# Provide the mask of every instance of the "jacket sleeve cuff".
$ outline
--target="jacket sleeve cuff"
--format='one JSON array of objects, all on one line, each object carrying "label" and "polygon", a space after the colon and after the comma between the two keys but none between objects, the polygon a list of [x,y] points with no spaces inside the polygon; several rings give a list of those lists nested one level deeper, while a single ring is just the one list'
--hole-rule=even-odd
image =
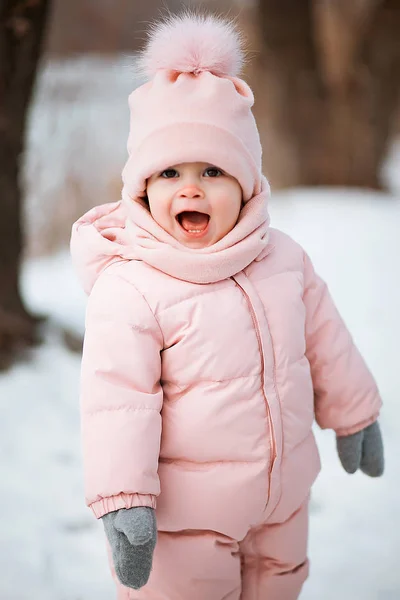
[{"label": "jacket sleeve cuff", "polygon": [[97,519],[98,519],[110,512],[114,512],[120,509],[129,509],[135,507],[149,507],[155,509],[156,507],[156,496],[148,494],[132,494],[120,493],[120,495],[103,498],[90,504],[90,507]]},{"label": "jacket sleeve cuff", "polygon": [[336,429],[335,432],[337,437],[342,437],[351,435],[357,433],[361,431],[373,423],[377,420],[379,416],[379,412],[374,415],[368,419],[363,421],[352,427]]}]

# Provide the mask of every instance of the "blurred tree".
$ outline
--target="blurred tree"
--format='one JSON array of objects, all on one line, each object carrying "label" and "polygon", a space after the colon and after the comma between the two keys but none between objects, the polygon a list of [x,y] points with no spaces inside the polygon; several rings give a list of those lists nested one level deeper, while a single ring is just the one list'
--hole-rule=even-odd
[{"label": "blurred tree", "polygon": [[7,367],[19,350],[37,341],[37,325],[39,320],[28,313],[22,301],[19,289],[19,274],[22,245],[21,216],[21,192],[19,180],[19,167],[24,145],[25,124],[43,38],[44,30],[49,10],[50,0],[0,0],[0,204],[1,215],[0,222],[0,368]]},{"label": "blurred tree", "polygon": [[249,51],[256,50],[258,57],[250,62],[247,75],[256,97],[255,113],[259,124],[264,148],[264,169],[275,187],[298,185],[337,185],[382,188],[379,177],[381,163],[385,156],[398,104],[400,85],[400,0],[279,0],[259,0],[258,4],[243,7],[239,18],[244,26],[249,42]]},{"label": "blurred tree", "polygon": [[90,52],[105,54],[137,51],[143,44],[147,28],[150,21],[166,13],[167,9],[172,12],[181,9],[184,3],[180,0],[147,0],[142,2],[133,0],[67,0],[52,0],[52,22],[46,42],[46,52],[52,56],[60,57]]}]

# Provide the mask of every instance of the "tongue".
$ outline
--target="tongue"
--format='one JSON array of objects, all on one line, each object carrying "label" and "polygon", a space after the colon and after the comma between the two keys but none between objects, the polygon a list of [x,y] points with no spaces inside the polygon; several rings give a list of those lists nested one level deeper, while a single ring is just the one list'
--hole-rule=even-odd
[{"label": "tongue", "polygon": [[208,224],[209,216],[203,213],[189,211],[191,212],[184,212],[180,214],[180,221],[181,225],[186,231],[195,230],[200,232],[205,230]]}]

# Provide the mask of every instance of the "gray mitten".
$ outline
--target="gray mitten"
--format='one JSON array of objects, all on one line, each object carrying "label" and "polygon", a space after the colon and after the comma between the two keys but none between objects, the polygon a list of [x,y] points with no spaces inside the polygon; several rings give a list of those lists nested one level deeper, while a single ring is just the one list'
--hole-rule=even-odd
[{"label": "gray mitten", "polygon": [[378,422],[377,421],[364,429],[354,434],[346,436],[337,436],[337,450],[342,465],[347,472],[352,474],[356,472],[358,468],[366,474],[372,477],[378,477],[382,475],[384,470],[384,457],[382,437]]},{"label": "gray mitten", "polygon": [[135,507],[130,509],[122,509],[106,514],[102,518],[106,534],[111,547],[114,567],[119,580],[124,586],[135,589],[139,589],[147,583],[151,571],[153,554],[157,538],[157,529],[154,509],[147,507]]}]

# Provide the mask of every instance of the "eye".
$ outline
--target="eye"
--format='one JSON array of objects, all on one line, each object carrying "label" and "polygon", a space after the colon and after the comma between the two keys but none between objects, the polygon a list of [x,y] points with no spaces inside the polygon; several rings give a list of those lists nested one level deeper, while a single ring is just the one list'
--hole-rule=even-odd
[{"label": "eye", "polygon": [[168,168],[161,173],[160,176],[164,178],[173,178],[177,176],[178,174],[178,173],[175,169],[171,168]]},{"label": "eye", "polygon": [[209,167],[205,170],[204,175],[207,177],[218,177],[224,174],[223,173],[220,169],[219,169],[215,167]]},{"label": "eye", "polygon": [[169,168],[168,168],[161,173],[160,176],[164,178],[173,178],[179,175],[177,171],[175,169]]}]

